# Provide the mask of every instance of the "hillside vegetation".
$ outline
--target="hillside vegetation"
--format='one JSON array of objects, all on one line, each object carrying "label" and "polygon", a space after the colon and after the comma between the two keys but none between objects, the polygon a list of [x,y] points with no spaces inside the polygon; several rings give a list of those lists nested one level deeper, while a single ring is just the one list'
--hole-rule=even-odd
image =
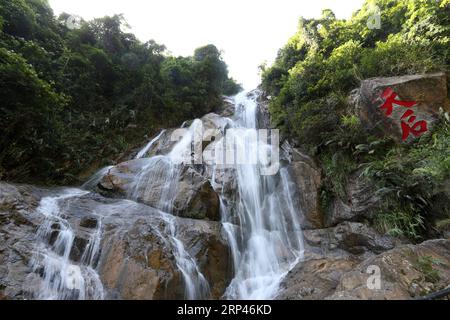
[{"label": "hillside vegetation", "polygon": [[[270,110],[273,122],[287,136],[316,157],[323,169],[325,182],[322,192],[322,205],[325,212],[331,200],[336,197],[345,197],[345,185],[351,173],[356,172],[371,180],[382,201],[373,223],[384,231],[418,240],[449,227],[450,222],[448,182],[450,174],[450,130],[448,120],[444,115],[431,134],[423,137],[412,146],[397,144],[389,138],[378,138],[368,133],[362,125],[349,98],[350,92],[357,87],[362,79],[441,71],[448,71],[450,46],[450,1],[446,0],[379,0],[366,2],[349,20],[340,20],[329,10],[324,10],[321,19],[300,19],[298,31],[279,52],[275,63],[269,67],[262,65],[262,88],[270,99]],[[381,28],[370,29],[366,25],[373,12],[373,5],[379,6],[381,13]]]},{"label": "hillside vegetation", "polygon": [[0,179],[25,182],[50,183],[78,183],[78,176],[81,171],[111,163],[112,157],[142,142],[145,135],[152,135],[160,128],[180,125],[184,120],[193,118],[211,111],[221,103],[222,94],[232,95],[241,89],[234,80],[229,78],[226,63],[222,60],[220,51],[212,44],[197,49],[191,57],[176,57],[169,55],[165,47],[151,40],[143,43],[127,31],[127,26],[123,17],[119,15],[74,24],[67,13],[56,18],[46,0],[0,0],[0,136]]}]

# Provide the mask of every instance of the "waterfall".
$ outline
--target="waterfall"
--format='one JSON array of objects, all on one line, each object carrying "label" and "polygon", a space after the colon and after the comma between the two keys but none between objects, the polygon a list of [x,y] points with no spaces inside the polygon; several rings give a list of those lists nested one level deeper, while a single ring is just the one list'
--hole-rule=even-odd
[{"label": "waterfall", "polygon": [[159,134],[150,141],[149,142],[145,147],[138,152],[135,158],[135,159],[139,159],[144,157],[148,152],[151,148],[165,132],[167,130],[162,130]]},{"label": "waterfall", "polygon": [[107,172],[114,166],[108,166],[99,170],[88,179],[81,187],[81,189],[87,190],[91,190],[98,184],[105,174],[109,173]]},{"label": "waterfall", "polygon": [[[196,261],[185,249],[184,245],[176,236],[176,225],[175,216],[172,215],[173,211],[173,201],[175,197],[183,163],[186,163],[187,159],[191,159],[191,148],[195,135],[201,134],[201,130],[202,123],[199,119],[195,119],[186,133],[179,137],[180,139],[173,147],[171,151],[166,155],[157,155],[146,159],[147,163],[136,177],[128,197],[138,202],[141,197],[152,195],[159,200],[154,206],[161,211],[161,216],[166,224],[165,236],[169,238],[169,244],[172,247],[177,266],[181,273],[185,284],[185,298],[190,300],[207,299],[210,294],[210,288],[208,282],[199,269]],[[148,144],[155,144],[164,131]],[[143,150],[151,148],[147,145]],[[145,155],[146,151],[141,153]]]},{"label": "waterfall", "polygon": [[[230,249],[235,273],[222,298],[227,299],[270,299],[276,296],[280,282],[287,273],[303,256],[303,244],[299,213],[291,188],[293,183],[287,169],[282,167],[269,174],[264,169],[278,153],[278,140],[271,136],[270,142],[259,139],[257,115],[258,107],[255,96],[245,92],[234,97],[235,114],[232,119],[212,114],[193,121],[189,127],[171,137],[175,142],[167,153],[146,157],[153,146],[164,134],[164,129],[143,147],[133,161],[138,164],[138,169],[132,179],[126,195],[135,204],[143,199],[157,199],[152,205],[159,210],[162,227],[154,226],[155,231],[171,250],[176,265],[184,281],[186,299],[207,299],[211,296],[209,283],[201,271],[195,257],[191,256],[177,235],[177,219],[174,204],[185,165],[202,166],[202,172],[219,195],[222,228]],[[76,243],[78,230],[70,219],[69,203],[90,193],[79,189],[64,189],[53,196],[43,197],[37,210],[45,218],[37,233],[37,246],[31,264],[33,271],[41,276],[41,285],[33,297],[40,299],[103,299],[105,294],[100,278],[96,271],[98,257],[102,244],[102,216],[109,214],[107,207],[90,213],[98,221],[95,228],[82,232],[87,243],[75,259],[71,254]],[[216,162],[196,162],[202,159],[202,147],[203,127],[206,122],[223,135],[211,140],[208,145],[214,148]],[[81,187],[93,191],[104,175],[109,173],[112,167],[105,167],[98,172]],[[224,177],[227,173],[233,183],[232,192],[226,191]],[[225,163],[216,160],[226,158],[231,154],[235,162]]]},{"label": "waterfall", "polygon": [[[285,275],[303,256],[303,243],[298,211],[293,204],[292,194],[288,186],[290,179],[287,169],[283,168],[274,175],[261,175],[261,163],[255,161],[255,157],[263,150],[271,152],[272,146],[248,138],[255,136],[256,124],[257,104],[254,97],[250,97],[244,92],[235,97],[235,107],[236,112],[234,126],[246,130],[226,137],[228,139],[232,138],[236,146],[245,147],[244,160],[234,166],[234,172],[237,185],[237,202],[234,208],[227,207],[226,203],[234,203],[226,200],[226,196],[222,194],[221,208],[223,226],[226,232],[232,253],[235,275],[225,293],[225,298],[232,299],[270,299],[275,296],[280,282]],[[239,223],[235,225],[236,213]]]},{"label": "waterfall", "polygon": [[210,292],[210,288],[208,282],[199,269],[196,260],[188,254],[183,244],[176,236],[176,227],[175,216],[161,212],[161,217],[165,223],[166,226],[165,231],[166,237],[169,236],[169,241],[174,250],[174,254],[177,266],[181,273],[185,284],[185,298],[189,300],[193,300],[208,299]]},{"label": "waterfall", "polygon": [[75,232],[68,220],[64,218],[60,203],[89,193],[89,192],[77,189],[67,189],[57,196],[43,197],[37,210],[45,218],[37,232],[37,245],[35,253],[31,260],[31,267],[33,272],[42,274],[41,284],[35,298],[47,300],[77,299],[81,300],[90,299],[104,299],[103,287],[95,268],[95,258],[99,249],[101,237],[101,224],[99,223],[96,230],[91,235],[79,263],[74,262],[70,256],[75,238]]}]

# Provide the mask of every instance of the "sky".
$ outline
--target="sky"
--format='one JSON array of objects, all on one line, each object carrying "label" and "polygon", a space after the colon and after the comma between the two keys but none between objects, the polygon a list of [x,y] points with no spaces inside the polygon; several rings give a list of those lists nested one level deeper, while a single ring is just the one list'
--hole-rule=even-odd
[{"label": "sky", "polygon": [[229,68],[230,75],[243,85],[247,89],[254,89],[259,83],[258,65],[266,61],[271,65],[278,51],[296,31],[299,17],[311,18],[320,16],[323,9],[332,9],[338,18],[349,18],[353,12],[361,7],[364,0],[48,0],[57,16],[63,12],[82,17],[86,20],[107,15],[123,14],[133,33],[143,42],[152,39],[160,44],[164,44],[172,54],[185,56],[192,55],[195,48],[208,44],[213,44],[223,51],[223,57]]}]

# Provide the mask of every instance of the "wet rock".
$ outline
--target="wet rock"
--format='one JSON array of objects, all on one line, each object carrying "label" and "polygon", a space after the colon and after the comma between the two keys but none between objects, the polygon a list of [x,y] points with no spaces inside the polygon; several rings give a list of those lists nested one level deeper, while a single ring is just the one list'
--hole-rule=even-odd
[{"label": "wet rock", "polygon": [[[185,293],[183,277],[176,264],[173,245],[170,241],[170,227],[160,214],[145,206],[135,205],[132,216],[119,214],[104,219],[106,231],[102,243],[102,252],[99,264],[99,272],[102,280],[110,295],[124,299],[184,299]],[[229,280],[226,275],[230,267],[229,263],[228,248],[222,237],[219,223],[189,219],[173,218],[177,229],[176,236],[184,245],[188,253],[197,260],[200,271],[204,274],[210,285],[212,298],[218,298],[222,295]]]},{"label": "wet rock", "polygon": [[[227,119],[232,116],[234,112],[234,105],[230,104],[231,109],[227,108],[222,111],[216,111],[219,113],[209,113],[200,118],[202,122],[203,137],[203,149],[216,137],[218,138],[222,133],[229,120]],[[174,128],[165,130],[160,132],[149,140],[150,141],[154,138],[159,137],[146,152],[145,157],[150,157],[160,155],[167,155],[173,148],[180,138],[176,131],[180,129],[184,129],[187,130],[194,121],[192,120],[186,122],[179,128]],[[137,154],[139,150],[136,150],[135,154]]]},{"label": "wet rock", "polygon": [[186,250],[197,260],[199,268],[210,284],[211,296],[216,299],[222,296],[232,277],[232,269],[231,258],[229,254],[229,248],[222,230],[221,223],[217,222],[202,221],[189,219],[181,219],[178,223],[178,235],[186,245]]},{"label": "wet rock", "polygon": [[[439,116],[440,111],[449,111],[450,107],[447,100],[447,90],[446,77],[445,73],[437,73],[433,74],[400,76],[398,77],[380,78],[374,78],[362,81],[361,87],[353,99],[357,104],[359,111],[360,118],[365,126],[368,130],[381,136],[390,136],[399,142],[403,142],[402,120],[406,126],[412,127],[420,121],[426,121],[426,128],[418,125],[413,129],[419,131],[424,128],[428,133]],[[408,143],[414,141],[420,134],[414,135],[412,130],[404,141]],[[396,98],[397,102],[391,107],[381,108],[387,100]],[[404,106],[399,105],[398,101],[416,102],[413,106],[409,105]],[[409,116],[404,114],[409,110],[414,111]],[[417,118],[412,118],[413,115]]]},{"label": "wet rock", "polygon": [[[58,205],[62,208],[61,217],[65,219],[74,231],[74,239],[70,254],[70,263],[84,268],[84,255],[95,231],[100,230],[102,236],[98,250],[93,257],[95,267],[104,287],[105,297],[111,299],[185,299],[185,283],[176,261],[174,244],[170,239],[174,234],[184,246],[187,253],[198,262],[198,267],[207,280],[211,289],[211,295],[205,298],[220,298],[229,282],[231,265],[228,248],[221,232],[221,223],[179,218],[164,213],[145,205],[130,201],[104,198],[98,194],[90,193],[59,200]],[[24,186],[16,186],[0,183],[0,296],[4,299],[24,299],[36,297],[42,285],[43,268],[38,266],[34,273],[30,262],[37,248],[36,230],[43,221],[43,216],[36,209],[42,197],[59,194],[58,190],[50,191]],[[60,229],[55,227],[54,231],[56,237]]]},{"label": "wet rock", "polygon": [[[153,158],[137,159],[124,162],[108,169],[99,181],[97,191],[103,195],[114,198],[125,198],[132,199],[163,210],[168,210],[167,207],[173,207],[172,213],[179,216],[199,219],[220,220],[219,205],[219,198],[208,180],[209,176],[204,164],[172,164],[173,160],[162,156],[154,156]],[[200,119],[204,134],[201,149],[205,150],[209,145],[214,145],[221,138],[229,120],[214,113],[209,113]],[[166,135],[171,132],[162,134],[148,153],[148,156],[162,153],[159,149],[161,145],[165,145]],[[161,200],[166,195],[171,200],[171,205],[161,205]],[[168,147],[172,148],[174,144],[167,144]],[[167,186],[169,180],[171,185]]]},{"label": "wet rock", "polygon": [[97,228],[98,222],[96,218],[92,217],[86,217],[81,220],[79,226],[80,224],[80,227],[92,229],[95,228]]},{"label": "wet rock", "polygon": [[203,219],[207,219],[216,221],[220,220],[220,208],[219,198],[208,180],[190,167],[185,167],[181,175],[177,191],[177,196],[174,202],[174,207],[179,216],[190,218]]},{"label": "wet rock", "polygon": [[209,113],[204,116],[200,119],[202,122],[202,128],[203,132],[202,137],[203,141],[202,142],[202,153],[212,142],[220,140],[224,135],[226,129],[230,124],[230,119],[226,117],[222,117],[222,116],[215,113]]},{"label": "wet rock", "polygon": [[223,117],[229,117],[233,116],[235,111],[235,107],[234,103],[233,98],[229,97],[224,97],[223,104],[217,108],[216,113]]},{"label": "wet rock", "polygon": [[161,135],[158,140],[154,143],[148,151],[145,157],[149,157],[157,155],[164,155],[168,154],[176,143],[177,141],[174,139],[173,134],[176,129],[172,129],[168,129],[161,133]]},{"label": "wet rock", "polygon": [[108,296],[118,299],[183,299],[183,280],[176,267],[176,262],[168,244],[158,237],[154,230],[145,219],[137,219],[124,228],[118,221],[122,220],[116,218],[113,223],[107,222],[108,231],[104,235],[98,269],[103,284],[108,292]]},{"label": "wet rock", "polygon": [[[158,208],[164,193],[168,178],[175,180],[170,187],[175,189],[169,191],[174,193],[172,200],[173,208],[172,213],[179,216],[199,219],[220,220],[219,203],[219,199],[217,194],[212,187],[209,181],[192,166],[184,165],[177,169],[173,177],[166,176],[173,168],[160,167],[161,174],[153,174],[152,167],[148,173],[142,173],[149,164],[149,159],[138,159],[126,162],[112,168],[102,179],[99,184],[99,192],[110,197],[135,199],[148,205]],[[154,164],[163,166],[166,164],[162,161]],[[142,178],[143,183],[135,184]]]}]

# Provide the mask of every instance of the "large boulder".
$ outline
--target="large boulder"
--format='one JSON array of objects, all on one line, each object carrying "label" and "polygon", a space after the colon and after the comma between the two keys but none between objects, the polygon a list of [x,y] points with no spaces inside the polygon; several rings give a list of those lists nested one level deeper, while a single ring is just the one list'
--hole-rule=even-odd
[{"label": "large boulder", "polygon": [[[125,162],[111,168],[107,172],[100,181],[98,185],[100,193],[107,196],[132,199],[163,210],[171,207],[171,213],[183,217],[214,220],[220,221],[219,198],[208,179],[203,176],[194,166],[186,165],[172,165],[169,160],[164,157],[155,157],[148,159],[138,159]],[[170,205],[166,204],[170,201]]]},{"label": "large boulder", "polygon": [[234,99],[231,97],[223,97],[223,104],[216,108],[215,112],[221,116],[225,117],[229,117],[233,116],[235,112],[235,108]]},{"label": "large boulder", "polygon": [[443,111],[449,111],[449,106],[447,96],[447,90],[446,77],[445,73],[433,73],[435,74],[401,76],[397,77],[379,78],[374,78],[362,81],[361,87],[356,95],[356,102],[358,106],[360,118],[367,129],[382,136],[389,136],[400,142],[411,142],[421,135],[429,132],[435,122],[438,118],[439,113]]},{"label": "large boulder", "polygon": [[221,298],[231,280],[233,274],[231,257],[225,235],[222,229],[222,224],[218,222],[190,219],[179,219],[177,226],[177,235],[185,244],[185,248],[190,255],[196,259],[199,269],[208,281],[210,285],[211,297],[215,299]]},{"label": "large boulder", "polygon": [[[146,147],[147,151],[145,152],[144,157],[149,157],[157,155],[164,155],[170,152],[170,151],[177,142],[173,139],[172,135],[176,129],[165,129],[154,136],[148,141]],[[151,145],[148,144],[153,141]],[[140,150],[135,152],[137,154]]]},{"label": "large boulder", "polygon": [[[111,298],[130,299],[185,299],[185,284],[175,258],[176,250],[174,243],[170,241],[171,234],[167,232],[171,227],[167,220],[156,217],[151,218],[140,215],[131,221],[125,222],[129,217],[115,217],[111,222],[107,219],[105,223],[107,231],[102,242],[102,251],[99,261],[99,273],[103,283]],[[183,244],[186,251],[197,262],[197,266],[208,282],[210,289],[210,295],[200,297],[217,299],[222,296],[230,280],[230,268],[228,252],[228,248],[221,234],[220,223],[186,219],[178,219],[174,222],[177,229],[175,235]]]},{"label": "large boulder", "polygon": [[177,196],[174,202],[174,209],[180,216],[185,217],[199,219],[207,219],[216,221],[220,221],[220,203],[218,194],[214,190],[209,180],[195,170],[191,167],[185,167],[182,171],[177,189]]},{"label": "large boulder", "polygon": [[276,299],[300,300],[323,299],[334,294],[340,282],[341,277],[355,268],[361,262],[377,254],[394,248],[396,242],[393,238],[386,236],[382,236],[372,229],[361,223],[346,222],[332,228],[309,230],[304,231],[305,256],[304,260],[295,266],[287,275],[280,285],[280,292]]},{"label": "large boulder", "polygon": [[173,239],[174,236],[183,246],[185,251],[196,264],[200,272],[205,276],[210,288],[210,295],[201,298],[220,298],[229,282],[230,266],[229,261],[228,248],[221,231],[221,224],[217,222],[178,218],[144,205],[128,201],[106,199],[91,193],[71,203],[67,209],[76,216],[78,212],[87,208],[96,213],[100,217],[103,231],[97,269],[108,298],[121,299],[185,299],[185,284],[178,263],[176,255],[180,255],[179,246]]}]

